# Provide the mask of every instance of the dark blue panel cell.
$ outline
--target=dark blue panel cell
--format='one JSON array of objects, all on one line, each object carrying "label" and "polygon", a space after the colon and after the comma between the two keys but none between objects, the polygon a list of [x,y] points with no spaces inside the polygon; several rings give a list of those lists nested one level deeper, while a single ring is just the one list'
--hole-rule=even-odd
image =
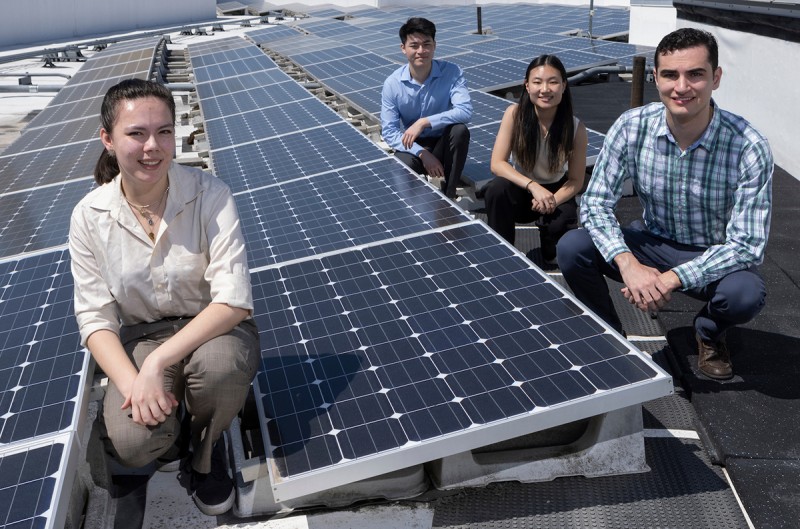
[{"label": "dark blue panel cell", "polygon": [[487,340],[486,344],[490,351],[498,358],[512,358],[546,348],[552,344],[539,330],[529,329],[501,336],[494,337]]},{"label": "dark blue panel cell", "polygon": [[471,421],[461,406],[453,403],[446,403],[411,412],[402,416],[400,421],[409,439],[413,441],[421,441],[437,437],[464,429],[471,425]]},{"label": "dark blue panel cell", "polygon": [[583,376],[575,370],[568,370],[524,383],[520,386],[536,406],[551,406],[590,395],[596,392],[596,388]]},{"label": "dark blue panel cell", "polygon": [[342,456],[334,435],[322,435],[322,436],[306,439],[300,442],[281,445],[273,450],[272,455],[282,475],[294,475],[314,469],[327,467],[342,460]]},{"label": "dark blue panel cell", "polygon": [[389,418],[394,412],[386,395],[381,393],[374,394],[347,400],[339,400],[330,406],[327,412],[335,429],[344,430],[357,426],[380,420]]},{"label": "dark blue panel cell", "polygon": [[639,382],[650,379],[655,375],[655,371],[649,367],[639,358],[632,355],[626,355],[601,362],[588,365],[581,369],[581,373],[593,384],[600,389],[609,389]]},{"label": "dark blue panel cell", "polygon": [[341,446],[343,456],[348,459],[354,459],[398,447],[404,445],[408,440],[398,419],[387,419],[376,421],[337,433],[337,438]]},{"label": "dark blue panel cell", "polygon": [[460,403],[473,423],[480,424],[496,421],[528,412],[533,406],[532,402],[519,387],[505,387],[496,390],[467,397],[463,399]]},{"label": "dark blue panel cell", "polygon": [[551,348],[546,348],[524,355],[519,355],[504,361],[503,366],[508,373],[517,381],[533,380],[548,376],[568,370],[574,366],[558,351]]},{"label": "dark blue panel cell", "polygon": [[622,343],[616,340],[610,334],[603,334],[590,337],[586,339],[574,341],[560,346],[558,350],[576,366],[582,366],[591,364],[618,357],[629,353],[628,348]]},{"label": "dark blue panel cell", "polygon": [[448,385],[457,397],[468,397],[496,390],[510,385],[514,380],[500,364],[492,363],[457,372],[449,375],[445,379]]}]

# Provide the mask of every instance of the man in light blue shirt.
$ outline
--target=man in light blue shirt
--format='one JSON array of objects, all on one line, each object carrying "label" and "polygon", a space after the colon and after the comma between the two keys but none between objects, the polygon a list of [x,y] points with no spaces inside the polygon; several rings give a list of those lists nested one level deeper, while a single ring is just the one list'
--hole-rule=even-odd
[{"label": "man in light blue shirt", "polygon": [[454,198],[467,156],[470,134],[465,124],[471,119],[472,109],[469,93],[460,67],[452,63],[433,59],[435,50],[435,25],[427,19],[412,17],[400,29],[401,48],[409,63],[399,68],[386,79],[382,92],[381,126],[383,139],[395,150],[396,156],[417,173],[445,179],[441,189],[450,198]]},{"label": "man in light blue shirt", "polygon": [[[718,107],[711,97],[722,77],[716,40],[709,32],[684,27],[665,36],[655,50],[655,76],[661,102],[626,111],[609,130],[581,205],[581,221],[585,229],[571,231],[558,242],[558,261],[566,281],[577,297],[619,332],[623,328],[609,296],[603,274],[625,283],[622,292],[627,301],[644,311],[657,311],[669,303],[671,292],[679,290],[706,302],[694,320],[698,354],[698,370],[710,378],[724,380],[734,376],[725,338],[726,330],[754,319],[765,304],[766,290],[756,266],[762,262],[770,226],[773,161],[767,140],[744,119]],[[613,213],[625,180],[630,178],[644,210],[642,219],[628,227],[620,227]]]}]

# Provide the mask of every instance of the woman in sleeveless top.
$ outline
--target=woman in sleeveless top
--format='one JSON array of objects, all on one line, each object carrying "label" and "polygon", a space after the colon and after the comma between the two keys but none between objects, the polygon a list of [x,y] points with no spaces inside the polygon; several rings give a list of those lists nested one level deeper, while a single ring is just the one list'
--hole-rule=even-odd
[{"label": "woman in sleeveless top", "polygon": [[577,226],[577,207],[575,196],[583,187],[586,164],[587,133],[584,125],[574,116],[566,71],[560,60],[555,55],[542,55],[533,60],[527,68],[523,92],[518,103],[509,107],[503,117],[491,156],[491,171],[496,177],[487,186],[485,201],[489,225],[510,243],[514,244],[515,224],[538,221],[544,262],[555,263],[556,243],[566,231]]}]

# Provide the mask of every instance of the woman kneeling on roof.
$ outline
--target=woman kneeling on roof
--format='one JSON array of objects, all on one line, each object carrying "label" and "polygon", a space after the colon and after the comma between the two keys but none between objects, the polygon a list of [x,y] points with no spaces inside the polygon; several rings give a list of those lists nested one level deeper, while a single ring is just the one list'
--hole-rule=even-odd
[{"label": "woman kneeling on roof", "polygon": [[575,196],[583,186],[586,166],[587,132],[585,126],[574,116],[566,71],[561,61],[555,55],[541,55],[532,61],[527,68],[523,91],[518,104],[512,105],[505,111],[491,156],[491,171],[496,177],[487,186],[485,201],[489,226],[513,245],[515,237],[515,224],[539,221],[542,255],[544,261],[550,264],[555,262],[557,242],[566,231],[577,226],[577,207]]},{"label": "woman kneeling on roof", "polygon": [[108,435],[106,446],[112,457],[125,466],[140,467],[169,458],[181,430],[180,403],[190,424],[193,499],[204,514],[217,515],[231,509],[236,493],[227,472],[221,435],[243,405],[260,359],[258,331],[251,317],[253,301],[245,247],[235,203],[228,186],[209,173],[175,164],[175,102],[169,90],[158,83],[133,79],[122,82],[109,89],[102,103],[100,137],[105,148],[94,170],[98,186],[79,202],[72,214],[69,242],[75,288],[75,309],[82,340],[109,379],[101,417]]}]

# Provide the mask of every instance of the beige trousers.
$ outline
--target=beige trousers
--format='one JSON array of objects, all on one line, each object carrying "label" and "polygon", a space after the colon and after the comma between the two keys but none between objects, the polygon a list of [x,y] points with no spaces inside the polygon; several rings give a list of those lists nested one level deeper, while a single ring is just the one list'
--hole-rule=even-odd
[{"label": "beige trousers", "polygon": [[[199,473],[209,473],[213,445],[242,407],[260,361],[260,351],[258,330],[253,320],[245,320],[228,333],[208,341],[178,363],[165,370],[164,380],[165,389],[172,392],[178,401],[182,401],[191,419],[191,445],[193,450],[192,467]],[[113,448],[113,454],[120,463],[129,467],[143,467],[168,451],[174,444],[180,430],[180,423],[174,410],[164,423],[154,426],[142,426],[131,421],[130,409],[120,410],[125,398],[110,381],[104,401],[103,417],[108,438]],[[120,334],[123,345],[134,365],[139,368],[147,356],[189,322],[190,317],[123,327]]]}]

